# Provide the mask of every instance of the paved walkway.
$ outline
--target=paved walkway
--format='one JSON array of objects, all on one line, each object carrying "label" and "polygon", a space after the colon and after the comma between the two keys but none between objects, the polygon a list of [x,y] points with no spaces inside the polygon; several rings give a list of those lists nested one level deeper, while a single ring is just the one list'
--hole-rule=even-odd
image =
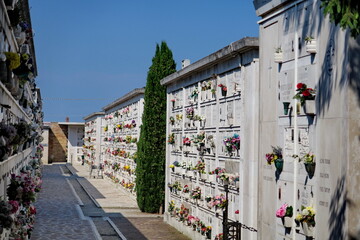
[{"label": "paved walkway", "polygon": [[36,218],[35,228],[31,240],[53,239],[83,239],[89,240],[94,239],[113,240],[117,239],[128,240],[156,239],[177,240],[187,240],[189,239],[169,225],[163,222],[163,216],[158,214],[151,214],[143,213],[138,209],[136,201],[127,191],[105,179],[97,178],[89,178],[89,171],[88,166],[76,165],[55,164],[53,165],[45,165],[43,173],[43,188],[40,193],[40,197],[36,203],[38,211]]},{"label": "paved walkway", "polygon": [[83,239],[95,239],[95,233],[91,225],[90,221],[86,220],[82,217],[82,212],[78,206],[79,202],[73,193],[70,186],[67,182],[65,176],[63,176],[59,165],[47,165],[43,167],[43,178],[42,189],[35,204],[37,211],[36,220],[31,238],[31,240],[55,240],[72,239],[76,240]]}]

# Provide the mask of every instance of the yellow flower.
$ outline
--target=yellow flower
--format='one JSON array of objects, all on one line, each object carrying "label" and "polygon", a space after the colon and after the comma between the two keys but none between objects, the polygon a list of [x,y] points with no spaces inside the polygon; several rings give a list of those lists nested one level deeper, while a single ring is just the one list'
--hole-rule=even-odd
[{"label": "yellow flower", "polygon": [[300,222],[301,221],[303,217],[302,214],[298,213],[295,218],[295,220]]}]

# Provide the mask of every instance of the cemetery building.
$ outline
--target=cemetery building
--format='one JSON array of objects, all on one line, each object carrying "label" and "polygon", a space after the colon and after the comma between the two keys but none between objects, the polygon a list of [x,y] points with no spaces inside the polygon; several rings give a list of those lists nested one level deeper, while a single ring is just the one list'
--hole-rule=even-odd
[{"label": "cemetery building", "polygon": [[[320,7],[321,0],[290,1],[278,0],[254,0],[257,15],[262,18],[259,22],[260,33],[259,37],[260,61],[259,137],[258,220],[258,239],[267,239],[347,239],[358,234],[360,214],[359,180],[358,176],[359,168],[360,100],[359,75],[360,41],[350,37],[349,33],[330,23],[328,16],[324,16]],[[293,215],[288,224],[284,217],[276,217],[277,210],[285,204],[293,209]],[[265,157],[267,153],[273,153],[272,145],[282,149],[282,164]],[[299,99],[293,99],[299,93]]]},{"label": "cemetery building", "polygon": [[[161,84],[167,87],[167,137],[166,162],[165,221],[193,239],[201,239],[202,235],[213,238],[223,232],[222,223],[224,215],[224,201],[228,187],[228,217],[230,221],[239,221],[251,227],[257,227],[257,203],[258,161],[257,157],[258,147],[258,113],[259,83],[258,38],[246,37],[233,43],[198,61],[189,65],[185,64],[182,69],[161,80]],[[256,239],[256,232],[243,231],[243,239]]]}]

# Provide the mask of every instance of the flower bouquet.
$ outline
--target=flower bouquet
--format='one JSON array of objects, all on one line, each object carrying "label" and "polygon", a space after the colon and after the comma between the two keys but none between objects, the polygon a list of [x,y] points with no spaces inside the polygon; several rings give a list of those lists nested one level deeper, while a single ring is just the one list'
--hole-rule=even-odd
[{"label": "flower bouquet", "polygon": [[282,148],[278,146],[276,147],[272,146],[273,152],[271,153],[267,153],[265,157],[266,157],[267,162],[270,166],[273,162],[278,172],[281,172],[283,168],[283,161]]},{"label": "flower bouquet", "polygon": [[239,135],[235,133],[232,137],[229,137],[225,138],[223,142],[224,142],[226,149],[226,150],[230,156],[231,154],[232,156],[232,152],[240,149],[240,137]]},{"label": "flower bouquet", "polygon": [[175,143],[175,135],[176,134],[173,133],[169,134],[168,139],[168,144],[174,145]]},{"label": "flower bouquet", "polygon": [[226,85],[222,84],[220,84],[217,86],[221,88],[222,95],[224,98],[227,94],[227,89]]},{"label": "flower bouquet", "polygon": [[303,228],[304,234],[309,237],[312,237],[313,235],[313,229],[315,226],[315,213],[316,215],[314,208],[309,206],[308,207],[302,206],[301,207],[301,212],[297,214],[295,218],[295,222],[299,225],[301,223]]},{"label": "flower bouquet", "polygon": [[308,174],[310,179],[314,176],[315,168],[316,164],[315,161],[315,155],[313,154],[307,153],[301,160],[304,162],[305,168]]},{"label": "flower bouquet", "polygon": [[288,204],[283,204],[276,212],[276,217],[281,218],[284,226],[285,228],[289,228],[292,227],[292,221],[293,211],[293,207],[291,206],[286,205]]},{"label": "flower bouquet", "polygon": [[293,98],[299,100],[302,106],[304,105],[306,100],[314,100],[316,95],[316,90],[311,88],[308,88],[306,84],[302,83],[298,83],[297,86],[296,93]]}]

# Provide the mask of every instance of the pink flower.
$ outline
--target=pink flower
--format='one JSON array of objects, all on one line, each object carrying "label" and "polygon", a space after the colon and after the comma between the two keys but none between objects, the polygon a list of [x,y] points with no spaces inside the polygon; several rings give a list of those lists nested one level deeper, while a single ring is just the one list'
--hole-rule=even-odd
[{"label": "pink flower", "polygon": [[19,205],[18,201],[12,200],[11,199],[8,203],[12,206],[11,212],[12,214],[17,212],[18,208],[19,210]]},{"label": "pink flower", "polygon": [[287,207],[287,204],[283,204],[276,212],[276,217],[277,217],[281,218],[285,216]]}]

